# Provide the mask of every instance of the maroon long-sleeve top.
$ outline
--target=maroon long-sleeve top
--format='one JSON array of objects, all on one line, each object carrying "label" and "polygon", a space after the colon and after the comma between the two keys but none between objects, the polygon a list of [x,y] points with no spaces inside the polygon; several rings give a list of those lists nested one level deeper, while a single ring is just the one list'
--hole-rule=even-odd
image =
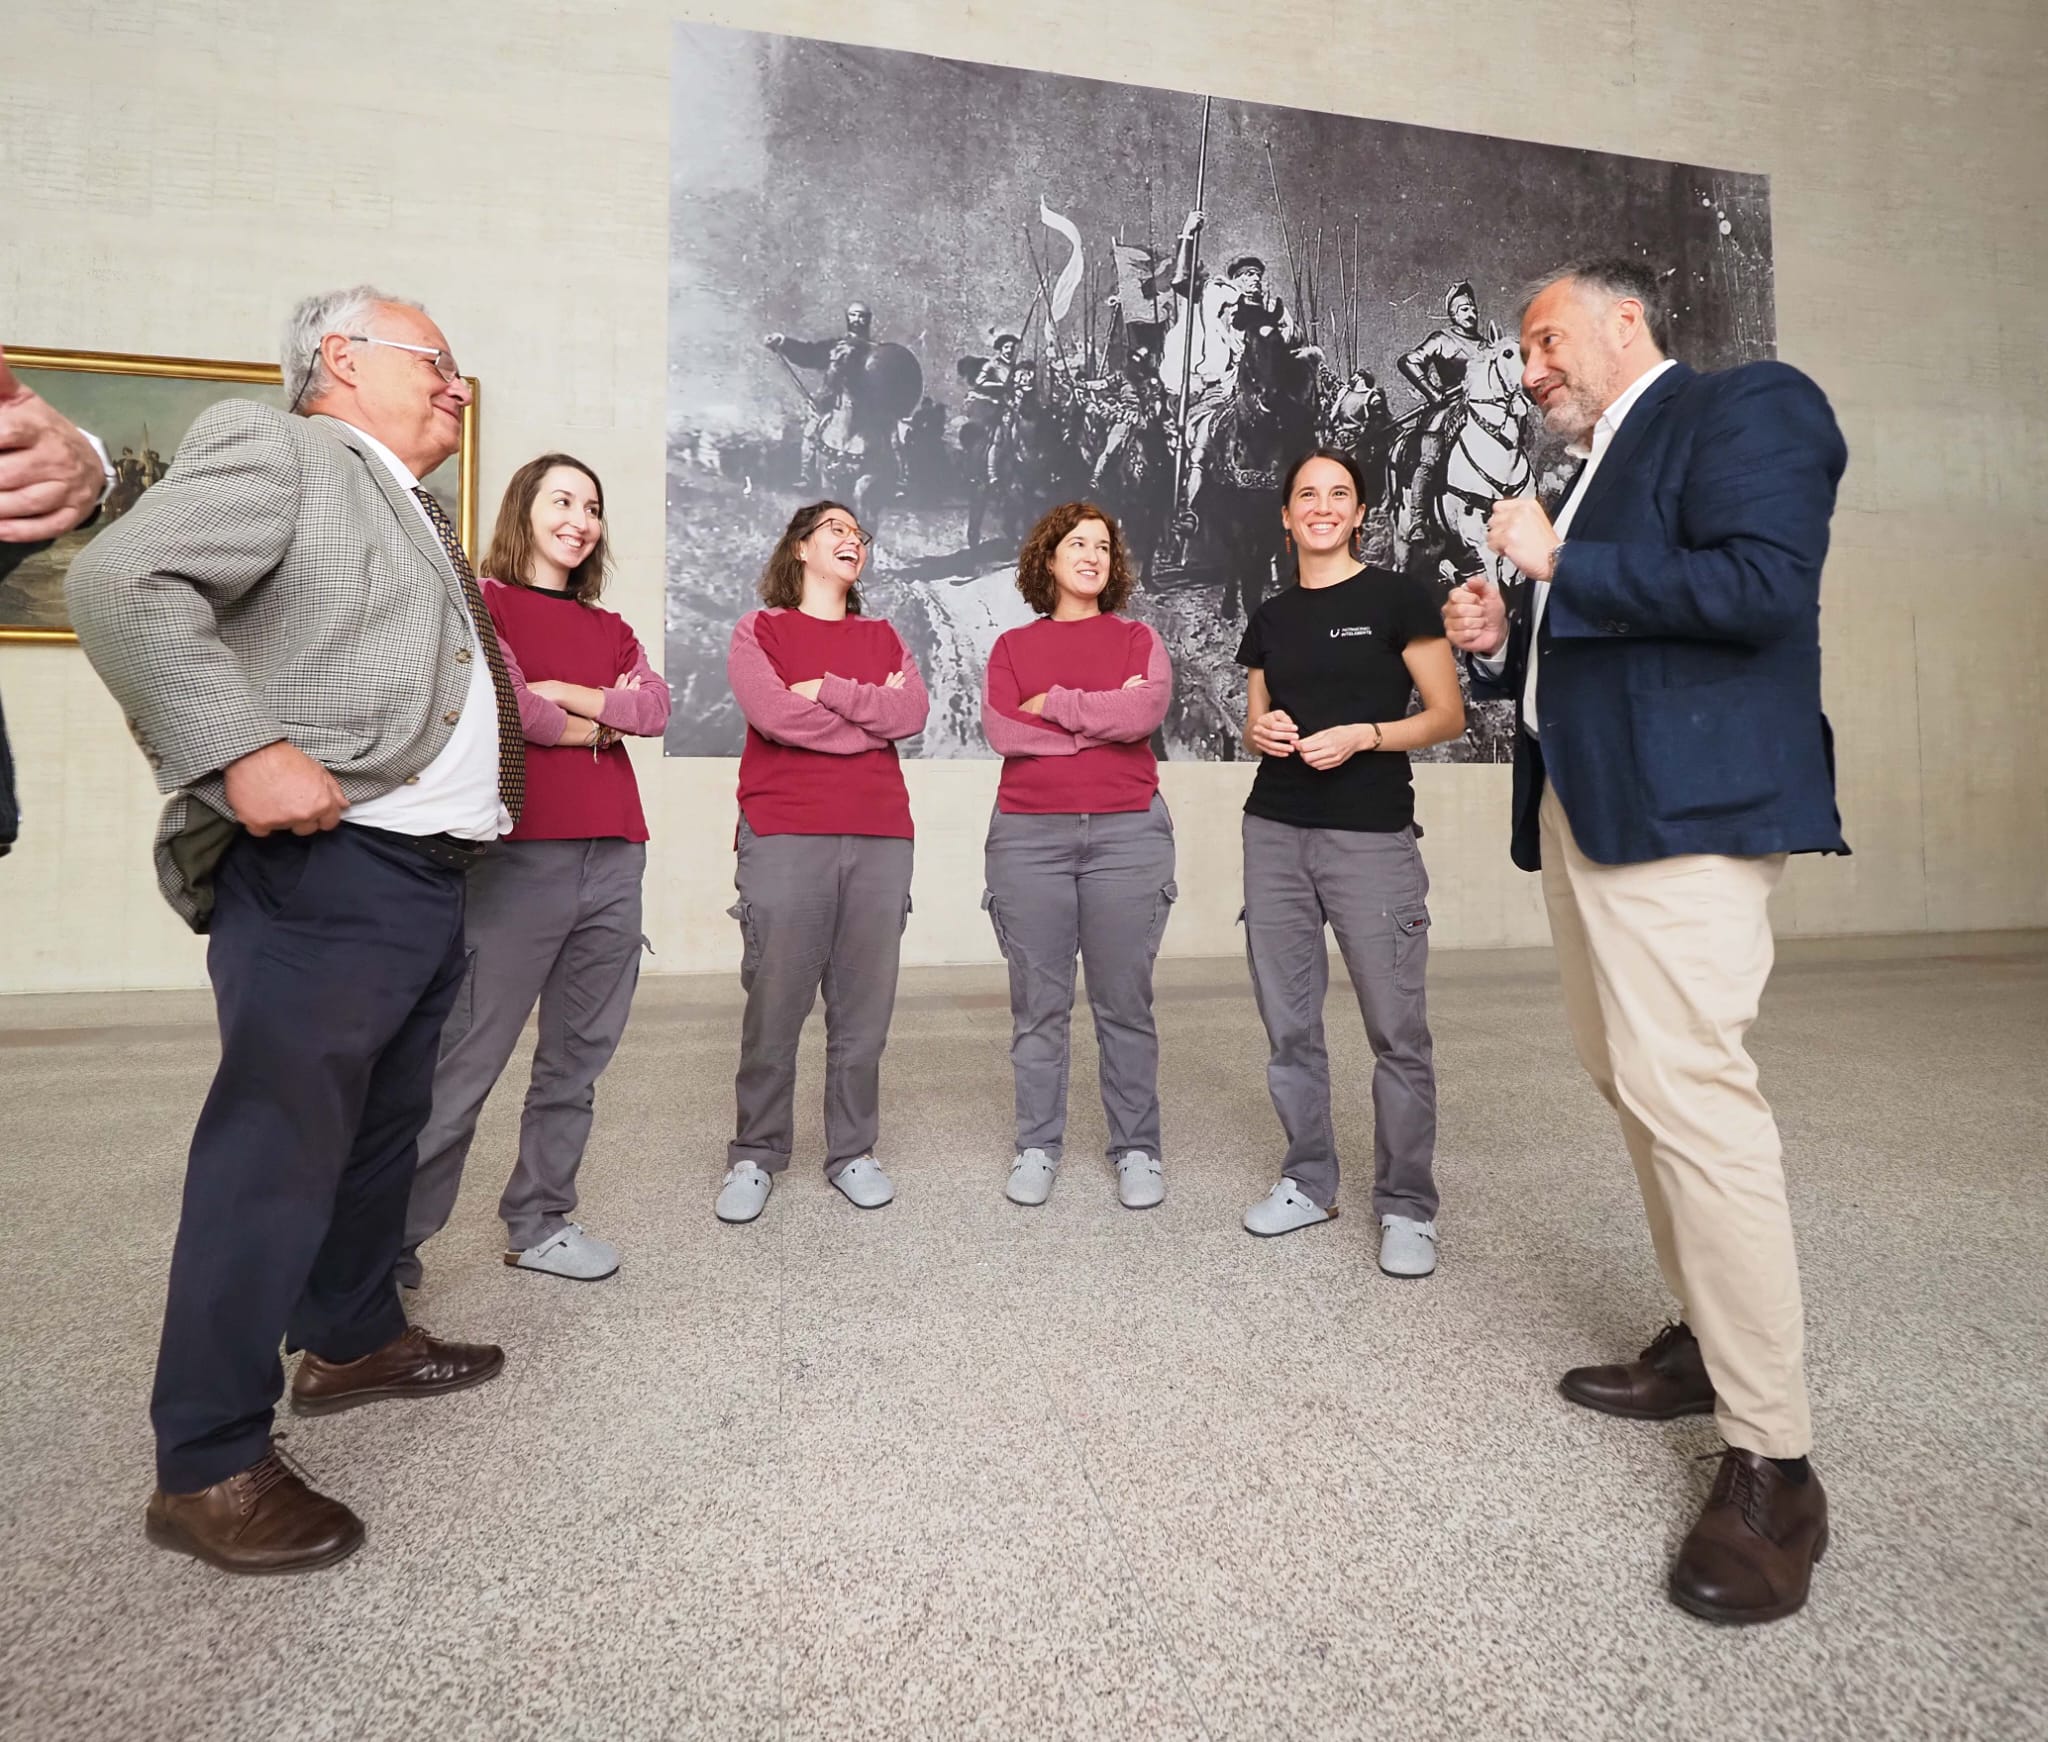
[{"label": "maroon long-sleeve top", "polygon": [[[984,683],[983,726],[988,742],[1005,759],[997,793],[999,809],[1010,814],[1093,814],[1145,810],[1158,788],[1156,761],[1148,740],[1164,719],[1172,694],[1171,666],[1162,641],[1149,625],[1108,612],[1067,622],[1044,618],[1002,634],[992,651]],[[1028,712],[1020,704],[1041,694],[1046,697],[1041,714]]]},{"label": "maroon long-sleeve top", "polygon": [[[631,736],[660,736],[671,710],[670,692],[625,621],[615,613],[577,601],[573,596],[484,578],[481,586],[513,683],[526,742],[526,786],[521,816],[507,840],[620,838],[643,842],[649,837],[629,753],[621,743],[600,752],[559,743],[568,715],[559,705],[530,691],[529,683],[552,679],[605,691],[599,721]],[[638,677],[639,689],[615,688],[620,679]]]},{"label": "maroon long-sleeve top", "polygon": [[[754,834],[842,834],[912,838],[914,831],[895,743],[922,730],[930,708],[928,694],[914,660],[898,632],[884,620],[853,614],[837,620],[810,617],[798,609],[767,608],[747,613],[734,630],[728,660],[730,686],[748,726],[739,772],[739,805]],[[823,679],[815,702],[788,686]],[[893,688],[886,680],[900,672],[904,681]]]}]

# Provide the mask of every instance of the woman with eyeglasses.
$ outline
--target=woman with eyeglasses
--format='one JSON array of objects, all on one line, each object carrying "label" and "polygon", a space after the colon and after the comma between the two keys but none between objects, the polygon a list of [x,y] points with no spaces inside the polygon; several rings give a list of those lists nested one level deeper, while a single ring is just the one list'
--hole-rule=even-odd
[{"label": "woman with eyeglasses", "polygon": [[598,1280],[618,1270],[619,1253],[576,1222],[577,1180],[592,1126],[595,1084],[619,1043],[637,984],[647,829],[624,736],[659,736],[670,715],[670,693],[624,619],[597,604],[610,565],[603,488],[592,468],[566,454],[549,453],[522,465],[507,485],[483,568],[482,588],[517,695],[526,745],[525,797],[518,823],[468,873],[465,918],[470,975],[444,1031],[431,1113],[421,1137],[398,1276],[409,1287],[421,1282],[420,1245],[446,1225],[479,1116],[538,1002],[538,1039],[522,1116],[518,1156],[499,1204],[509,1266],[575,1280]]},{"label": "woman with eyeglasses", "polygon": [[1257,1004],[1269,1039],[1268,1089],[1288,1142],[1277,1185],[1243,1215],[1249,1233],[1274,1237],[1334,1219],[1339,1175],[1323,1014],[1329,972],[1324,927],[1334,929],[1373,1052],[1374,1212],[1381,1224],[1380,1267],[1391,1276],[1426,1277],[1437,1265],[1436,1084],[1425,994],[1428,878],[1420,855],[1408,751],[1458,737],[1465,727],[1460,687],[1433,586],[1424,579],[1365,565],[1360,554],[1366,495],[1355,461],[1318,448],[1297,461],[1286,476],[1278,509],[1298,565],[1297,584],[1266,599],[1252,615],[1236,657],[1249,676],[1245,747],[1260,758],[1243,819],[1243,923]]},{"label": "woman with eyeglasses", "polygon": [[902,636],[887,622],[864,614],[858,586],[871,542],[850,508],[825,500],[794,514],[768,560],[759,588],[764,608],[748,613],[734,629],[727,670],[747,728],[739,775],[735,917],[742,934],[741,980],[747,994],[736,1088],[737,1123],[715,1209],[719,1219],[740,1224],[757,1218],[792,1155],[798,1042],[822,984],[827,1032],[825,1083],[825,1176],[856,1208],[876,1209],[892,1201],[895,1186],[877,1161],[879,1066],[893,1012],[901,938],[909,911],[914,832],[896,744],[922,730],[930,707],[924,684]]},{"label": "woman with eyeglasses", "polygon": [[1063,1151],[1076,962],[1084,964],[1098,1044],[1100,1085],[1119,1200],[1125,1208],[1148,1209],[1163,1201],[1157,1035],[1152,1006],[1153,966],[1176,895],[1174,838],[1149,739],[1166,715],[1172,675],[1162,640],[1149,625],[1119,615],[1132,586],[1126,550],[1114,518],[1090,503],[1071,502],[1052,509],[1033,529],[1019,555],[1017,586],[1038,620],[999,636],[986,667],[983,730],[1004,761],[986,844],[984,898],[1010,977],[1016,1117],[1015,1153],[1004,1194],[1015,1204],[1038,1207],[1048,1200]]}]

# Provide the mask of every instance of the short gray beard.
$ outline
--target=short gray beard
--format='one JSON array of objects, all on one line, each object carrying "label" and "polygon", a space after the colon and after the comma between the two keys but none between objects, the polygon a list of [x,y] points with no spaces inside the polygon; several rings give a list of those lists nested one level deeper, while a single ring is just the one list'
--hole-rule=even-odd
[{"label": "short gray beard", "polygon": [[[1568,387],[1564,403],[1554,412],[1546,411],[1543,415],[1544,426],[1552,435],[1562,437],[1571,447],[1589,444],[1604,406],[1591,403],[1592,395],[1587,394],[1582,398],[1582,389],[1576,382]],[[1581,415],[1585,419],[1581,428],[1564,425],[1559,420],[1568,418],[1576,421]]]}]

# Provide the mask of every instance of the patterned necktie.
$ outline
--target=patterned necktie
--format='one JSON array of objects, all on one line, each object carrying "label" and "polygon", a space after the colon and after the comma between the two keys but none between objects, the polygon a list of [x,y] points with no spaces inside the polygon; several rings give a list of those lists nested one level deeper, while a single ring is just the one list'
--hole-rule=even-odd
[{"label": "patterned necktie", "polygon": [[518,704],[507,673],[498,637],[472,568],[447,514],[426,488],[416,485],[412,492],[425,510],[458,579],[489,670],[496,699],[499,746],[499,795],[515,825],[521,813],[525,781],[525,750]]}]

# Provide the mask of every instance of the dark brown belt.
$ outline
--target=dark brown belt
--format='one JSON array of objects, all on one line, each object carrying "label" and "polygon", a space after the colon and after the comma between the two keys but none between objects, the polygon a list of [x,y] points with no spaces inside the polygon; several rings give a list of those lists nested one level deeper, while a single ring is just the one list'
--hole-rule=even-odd
[{"label": "dark brown belt", "polygon": [[492,843],[455,836],[444,832],[428,835],[416,835],[359,824],[345,824],[363,833],[401,848],[439,867],[464,873],[485,854]]}]

